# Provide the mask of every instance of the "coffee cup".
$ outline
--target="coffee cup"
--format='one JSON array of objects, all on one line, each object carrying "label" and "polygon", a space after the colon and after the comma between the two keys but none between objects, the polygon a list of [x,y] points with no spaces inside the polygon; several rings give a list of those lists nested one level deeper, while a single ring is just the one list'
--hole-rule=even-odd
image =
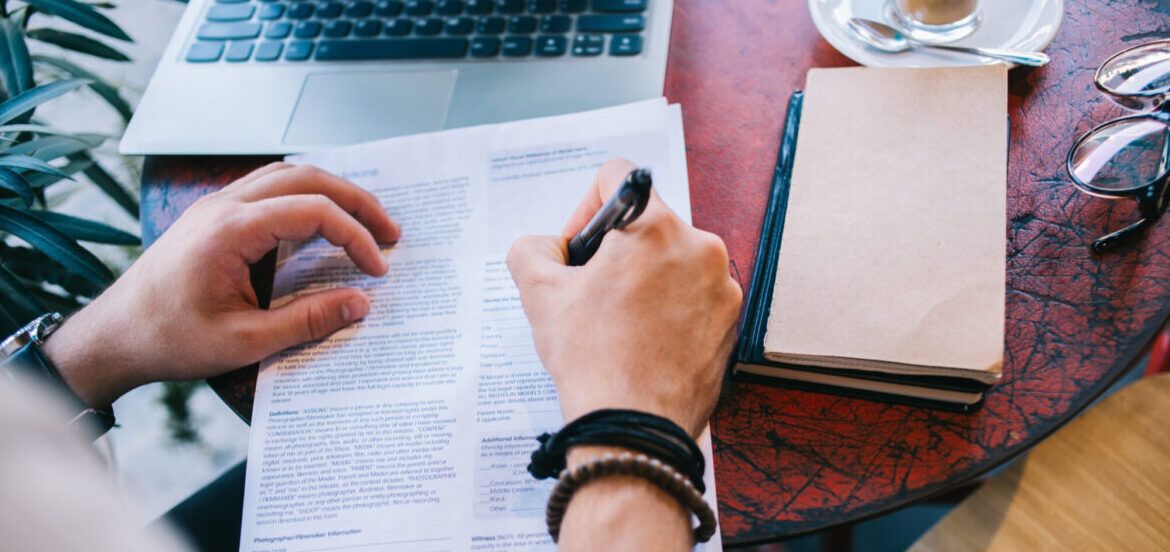
[{"label": "coffee cup", "polygon": [[946,42],[957,40],[970,34],[978,27],[980,20],[980,0],[890,0],[891,18],[913,38],[930,42]]}]

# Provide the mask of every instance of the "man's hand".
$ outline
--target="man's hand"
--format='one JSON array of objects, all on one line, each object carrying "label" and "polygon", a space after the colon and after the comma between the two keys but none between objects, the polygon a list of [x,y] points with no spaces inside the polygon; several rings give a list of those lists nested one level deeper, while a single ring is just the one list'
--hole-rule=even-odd
[{"label": "man's hand", "polygon": [[46,352],[77,395],[92,406],[104,406],[135,386],[154,381],[204,378],[249,364],[294,345],[324,337],[369,313],[370,301],[360,290],[341,288],[305,295],[275,310],[260,310],[249,279],[249,264],[255,263],[284,240],[297,241],[319,235],[345,250],[361,270],[377,277],[386,273],[389,267],[377,244],[397,242],[400,232],[373,195],[340,178],[311,167],[276,163],[262,168],[195,203],[120,279],[88,306],[69,319],[46,343]]},{"label": "man's hand", "polygon": [[676,216],[655,193],[642,216],[624,230],[608,233],[596,255],[584,267],[566,267],[567,241],[583,227],[635,166],[626,160],[607,162],[559,237],[526,237],[515,243],[507,260],[532,327],[537,351],[555,381],[566,422],[599,408],[626,408],[650,412],[669,418],[696,437],[702,431],[714,407],[730,349],[743,293],[729,274],[727,253],[719,237],[691,227]]},{"label": "man's hand", "polygon": [[[685,224],[654,194],[642,216],[623,230],[608,233],[595,256],[584,267],[566,267],[568,240],[583,228],[635,166],[626,160],[613,160],[601,168],[590,191],[570,219],[560,237],[524,237],[514,245],[507,259],[533,331],[537,352],[555,381],[566,422],[601,408],[623,408],[651,412],[672,420],[697,437],[708,421],[715,404],[734,334],[734,323],[743,297],[740,289],[728,273],[728,256],[720,238]],[[633,476],[607,477],[576,491],[561,527],[560,550],[685,550],[691,547],[690,515],[676,500],[647,481]],[[569,467],[620,449],[582,445],[569,450]]]}]

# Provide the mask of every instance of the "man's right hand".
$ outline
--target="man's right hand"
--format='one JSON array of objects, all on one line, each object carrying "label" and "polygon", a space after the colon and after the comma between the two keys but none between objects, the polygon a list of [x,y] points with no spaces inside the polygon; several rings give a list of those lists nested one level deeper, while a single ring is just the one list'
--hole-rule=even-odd
[{"label": "man's right hand", "polygon": [[524,237],[514,245],[507,259],[533,331],[537,351],[555,381],[566,422],[600,408],[624,408],[644,411],[670,418],[695,437],[703,430],[715,405],[731,346],[742,297],[741,287],[729,276],[727,251],[719,237],[687,225],[655,193],[642,216],[623,230],[608,233],[596,255],[584,267],[566,267],[568,239],[579,232],[635,166],[626,160],[612,160],[600,170],[592,186],[559,237]]}]

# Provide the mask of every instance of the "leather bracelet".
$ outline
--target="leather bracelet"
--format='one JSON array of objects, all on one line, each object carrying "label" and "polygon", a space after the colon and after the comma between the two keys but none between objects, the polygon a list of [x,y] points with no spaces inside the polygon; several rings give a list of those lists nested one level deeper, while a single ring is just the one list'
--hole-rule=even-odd
[{"label": "leather bracelet", "polygon": [[713,536],[717,526],[714,511],[687,477],[669,465],[641,454],[634,455],[628,452],[615,456],[611,453],[605,453],[599,458],[562,471],[557,484],[549,498],[546,511],[546,521],[549,533],[554,542],[558,541],[562,523],[573,495],[582,487],[592,481],[609,476],[635,476],[650,482],[670,495],[698,519],[699,525],[693,528],[692,536],[695,542],[707,542]]},{"label": "leather bracelet", "polygon": [[560,432],[543,434],[537,438],[542,445],[532,454],[528,470],[537,480],[555,477],[565,468],[567,451],[573,446],[586,445],[616,446],[639,452],[668,464],[688,477],[693,486],[701,493],[706,492],[703,477],[705,469],[705,459],[693,438],[675,423],[663,417],[639,411],[615,409],[602,409],[585,415],[569,423]]}]

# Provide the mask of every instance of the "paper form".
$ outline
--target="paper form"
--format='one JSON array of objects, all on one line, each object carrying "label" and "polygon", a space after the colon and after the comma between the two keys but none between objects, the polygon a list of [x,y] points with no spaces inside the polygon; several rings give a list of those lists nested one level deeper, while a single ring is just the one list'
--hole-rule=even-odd
[{"label": "paper form", "polygon": [[[554,481],[536,481],[525,471],[538,434],[563,426],[555,388],[540,362],[504,257],[515,238],[527,234],[556,234],[584,195],[597,169],[610,157],[621,156],[652,169],[658,194],[685,220],[691,220],[680,108],[656,100],[593,112],[392,139],[290,158],[291,162],[315,164],[371,190],[403,229],[403,239],[389,251],[390,275],[376,279],[360,273],[342,251],[321,240],[282,245],[274,289],[274,308],[300,294],[339,285],[361,287],[373,298],[368,318],[326,339],[289,350],[263,362],[258,378],[246,479],[241,551],[339,551],[554,550],[544,525],[544,505]],[[699,440],[707,460],[707,500],[715,507],[710,436],[706,432]],[[721,550],[717,534],[702,550]]]}]

